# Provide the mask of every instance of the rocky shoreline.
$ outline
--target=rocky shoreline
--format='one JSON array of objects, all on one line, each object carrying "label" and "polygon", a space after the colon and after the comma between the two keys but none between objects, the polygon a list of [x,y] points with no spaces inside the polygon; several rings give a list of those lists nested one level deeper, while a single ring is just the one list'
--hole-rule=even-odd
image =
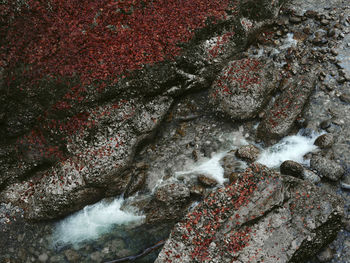
[{"label": "rocky shoreline", "polygon": [[[26,158],[14,161],[14,150],[9,144],[1,150],[0,202],[0,262],[102,262],[129,255],[170,235],[163,249],[136,262],[201,262],[333,262],[346,262],[350,256],[350,196],[348,191],[350,187],[350,98],[350,6],[346,1],[336,0],[329,1],[293,0],[287,3],[280,10],[278,1],[265,0],[259,16],[247,15],[242,8],[237,18],[230,18],[213,33],[190,47],[187,53],[173,63],[146,68],[131,79],[120,84],[121,96],[116,100],[98,103],[89,109],[88,123],[94,123],[93,129],[79,133],[66,147],[71,157],[66,163],[47,167],[47,160],[39,158],[33,149],[26,152]],[[123,194],[128,198],[123,207],[136,207],[145,214],[147,224],[143,226],[115,227],[116,234],[78,249],[68,246],[55,251],[49,245],[55,223],[48,220],[62,217],[102,198]],[[261,150],[276,143],[285,136],[296,133],[300,128],[307,137],[314,131],[321,134],[314,143],[319,149],[307,155],[310,165],[287,161],[275,169],[265,167],[256,162]],[[198,169],[187,169],[216,156],[224,171],[223,183]],[[131,92],[138,89],[142,82],[144,93],[139,98]],[[19,127],[8,122],[8,131]],[[32,224],[28,219],[45,221]],[[195,200],[200,203],[193,207]]]}]

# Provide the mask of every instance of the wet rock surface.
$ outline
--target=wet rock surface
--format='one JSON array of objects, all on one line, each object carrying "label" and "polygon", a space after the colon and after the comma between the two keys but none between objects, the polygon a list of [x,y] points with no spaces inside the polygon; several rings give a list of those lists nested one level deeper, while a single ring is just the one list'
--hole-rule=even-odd
[{"label": "wet rock surface", "polygon": [[[82,169],[67,164],[53,165],[57,160],[52,157],[43,159],[38,153],[41,147],[28,151],[23,147],[26,158],[20,160],[11,142],[30,131],[35,123],[35,117],[48,105],[46,90],[39,91],[21,104],[0,103],[14,110],[7,117],[0,114],[1,138],[11,138],[0,150],[0,185],[2,201],[0,205],[0,260],[19,262],[99,262],[134,254],[168,236],[172,222],[159,227],[147,225],[142,228],[115,227],[111,233],[78,249],[69,246],[60,250],[50,248],[53,224],[33,224],[23,220],[24,216],[35,219],[52,218],[78,209],[105,196],[114,196],[125,192],[128,196],[137,193],[140,198],[129,202],[150,215],[155,215],[154,220],[160,226],[163,221],[181,217],[190,207],[192,201],[206,199],[190,212],[193,218],[186,217],[175,229],[167,245],[179,253],[170,255],[175,263],[179,254],[192,262],[205,262],[205,249],[223,262],[235,254],[243,262],[253,262],[265,256],[268,262],[304,262],[319,249],[329,243],[339,228],[339,214],[334,214],[337,194],[349,205],[350,130],[349,77],[350,10],[347,0],[293,0],[281,10],[279,18],[270,27],[260,27],[273,15],[277,15],[279,1],[259,1],[243,1],[249,8],[254,7],[262,11],[250,14],[241,9],[242,16],[234,20],[238,34],[232,35],[233,29],[230,25],[216,28],[214,34],[205,34],[179,58],[173,63],[144,68],[115,87],[107,88],[105,94],[88,94],[96,113],[91,114],[103,119],[95,131],[81,134],[81,138],[68,144],[72,162],[85,165],[91,156],[96,168]],[[311,160],[313,171],[305,167],[301,178],[313,182],[317,187],[293,178],[272,175],[276,189],[261,177],[257,182],[258,188],[265,184],[271,193],[262,190],[263,195],[257,195],[255,190],[247,195],[263,207],[246,206],[236,209],[231,202],[222,213],[223,205],[233,201],[232,188],[219,185],[207,196],[207,190],[196,181],[201,172],[192,170],[220,152],[228,152],[220,161],[226,178],[237,188],[242,179],[242,170],[245,165],[234,154],[236,149],[246,144],[245,140],[272,144],[280,138],[301,128],[318,131],[320,127],[334,136],[333,147],[324,137],[318,146],[322,148],[320,156]],[[343,223],[343,228],[329,248],[335,252],[326,259],[333,263],[347,263],[350,256],[350,235],[348,226]],[[124,151],[103,164],[96,161],[101,153],[103,161],[109,158],[107,150],[76,158],[75,154],[92,146],[97,149],[105,146],[110,133],[119,133],[126,143],[118,146]],[[166,198],[173,196],[166,191],[161,201],[151,192],[160,179],[164,184],[177,184],[185,185],[185,190],[166,205]],[[34,100],[45,94],[43,104],[28,111]],[[190,221],[192,227],[201,234],[189,236],[187,226]],[[231,69],[233,65],[245,67],[246,75]],[[139,262],[154,262],[158,251]],[[219,217],[203,218],[204,208]],[[246,73],[256,60],[258,72]],[[134,99],[128,102],[113,100],[118,96]],[[140,90],[146,94],[146,100],[134,96]],[[68,177],[60,180],[65,167],[69,167]],[[167,255],[164,249],[158,260],[162,263]],[[57,176],[45,176],[46,171],[57,171]],[[140,162],[147,163],[147,169],[133,165]],[[311,263],[321,262],[321,252]],[[113,168],[114,162],[120,161],[124,164]],[[271,79],[273,83],[266,86],[261,84]],[[113,118],[101,115],[111,111]],[[218,235],[228,238],[216,242]],[[184,235],[176,232],[180,225]],[[350,213],[349,207],[345,205],[345,214]],[[100,178],[99,171],[108,171]],[[128,110],[136,110],[131,117]],[[189,244],[190,236],[196,242]],[[238,224],[229,223],[228,217]],[[178,247],[172,242],[179,239]],[[227,224],[229,231],[222,231]],[[291,252],[281,253],[282,248]],[[253,209],[263,214],[254,214]],[[224,248],[223,255],[218,254]]]},{"label": "wet rock surface", "polygon": [[331,148],[334,143],[334,138],[332,134],[326,134],[319,136],[316,140],[314,144],[322,149],[329,148]]},{"label": "wet rock surface", "polygon": [[319,191],[314,185],[289,177],[283,177],[261,165],[253,165],[244,172],[240,174],[236,182],[224,188],[219,189],[210,193],[203,202],[198,205],[179,223],[175,227],[157,259],[157,263],[170,261],[175,262],[228,262],[232,261],[249,262],[297,262],[304,260],[333,239],[341,227],[342,203],[341,199],[333,195]]},{"label": "wet rock surface", "polygon": [[293,161],[287,160],[282,163],[280,167],[280,172],[283,174],[293,176],[301,179],[304,172],[304,168],[298,163]]},{"label": "wet rock surface", "polygon": [[341,179],[345,172],[344,168],[339,164],[334,161],[327,158],[315,155],[311,159],[310,164],[311,168],[315,169],[320,175],[321,176],[333,181],[337,181]]},{"label": "wet rock surface", "polygon": [[253,145],[248,145],[246,146],[240,147],[235,153],[237,157],[243,160],[250,162],[254,162],[258,158],[260,151],[260,149]]}]

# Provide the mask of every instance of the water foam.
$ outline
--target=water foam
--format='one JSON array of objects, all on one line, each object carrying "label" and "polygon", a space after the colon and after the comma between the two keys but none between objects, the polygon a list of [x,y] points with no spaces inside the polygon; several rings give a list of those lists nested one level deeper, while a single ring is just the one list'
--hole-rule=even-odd
[{"label": "water foam", "polygon": [[101,235],[107,233],[113,226],[118,225],[127,224],[133,222],[141,222],[144,217],[130,212],[121,211],[121,206],[124,200],[121,198],[117,198],[111,202],[103,200],[93,205],[87,206],[82,210],[62,220],[56,226],[53,235],[53,243],[55,247],[59,247],[71,244],[76,247],[78,247],[84,242],[97,239]]},{"label": "water foam", "polygon": [[315,139],[321,134],[317,133],[313,133],[309,136],[303,136],[301,131],[296,135],[288,136],[284,138],[276,144],[262,151],[257,161],[258,162],[265,165],[269,167],[277,167],[284,161],[288,160],[292,160],[302,164],[309,165],[309,160],[304,160],[303,156],[308,153],[316,150],[317,146],[314,145]]},{"label": "water foam", "polygon": [[222,184],[228,179],[224,178],[224,170],[220,163],[220,160],[227,154],[226,150],[225,152],[216,153],[209,159],[206,158],[200,162],[199,163],[199,164],[192,167],[189,170],[185,171],[176,172],[175,175],[176,176],[184,175],[189,174],[196,174],[198,175],[203,174],[216,180],[219,184]]}]

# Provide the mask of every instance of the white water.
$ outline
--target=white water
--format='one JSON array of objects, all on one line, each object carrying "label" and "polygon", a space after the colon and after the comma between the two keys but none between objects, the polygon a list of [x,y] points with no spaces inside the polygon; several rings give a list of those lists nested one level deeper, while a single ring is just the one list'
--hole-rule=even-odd
[{"label": "white water", "polygon": [[240,146],[248,144],[243,135],[243,127],[239,127],[239,131],[228,134],[224,134],[219,137],[219,140],[223,143],[224,147],[218,153],[212,154],[211,158],[204,158],[197,162],[198,163],[193,163],[187,166],[183,171],[179,171],[175,173],[176,177],[183,175],[188,175],[192,174],[199,175],[205,175],[211,178],[216,180],[219,184],[223,184],[229,180],[224,177],[224,170],[219,161],[231,150],[237,149]]},{"label": "white water", "polygon": [[288,160],[292,160],[302,164],[309,165],[309,160],[304,160],[303,156],[308,153],[316,150],[317,146],[314,145],[315,139],[321,134],[314,133],[309,137],[302,136],[300,132],[296,135],[288,136],[284,138],[276,144],[268,148],[263,150],[259,157],[257,161],[258,162],[267,166],[275,168],[279,166],[282,162]]},{"label": "white water", "polygon": [[213,155],[212,158],[208,159],[204,159],[203,161],[199,162],[199,164],[192,167],[185,171],[177,172],[176,171],[175,176],[177,176],[189,174],[195,174],[199,175],[202,174],[212,178],[216,180],[219,184],[222,184],[228,179],[224,178],[224,170],[220,163],[220,160],[227,154],[226,150],[225,152],[221,152]]},{"label": "white water", "polygon": [[143,216],[139,216],[133,213],[122,211],[121,206],[124,200],[122,198],[118,198],[110,202],[108,202],[103,200],[93,205],[87,206],[82,210],[64,219],[57,224],[53,236],[53,242],[54,246],[62,246],[71,244],[78,248],[80,244],[86,241],[97,239],[101,235],[108,232],[115,225],[127,224],[133,222],[141,222],[144,217]]}]

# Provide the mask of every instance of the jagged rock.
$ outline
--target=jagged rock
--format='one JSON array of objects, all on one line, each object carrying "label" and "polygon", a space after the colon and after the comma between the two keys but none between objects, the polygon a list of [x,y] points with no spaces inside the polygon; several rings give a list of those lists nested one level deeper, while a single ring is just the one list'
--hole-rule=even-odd
[{"label": "jagged rock", "polygon": [[155,263],[168,262],[178,263],[195,262],[297,262],[304,261],[334,239],[341,227],[341,222],[343,211],[342,199],[322,191],[312,184],[289,176],[282,176],[259,164],[254,164],[240,175],[235,183],[224,188],[216,189],[211,193],[176,225],[158,257]]},{"label": "jagged rock", "polygon": [[133,176],[130,183],[125,191],[124,196],[127,197],[131,196],[144,187],[144,185],[146,181],[147,175],[145,172],[141,171],[142,172],[136,172]]},{"label": "jagged rock", "polygon": [[250,162],[254,162],[258,157],[260,153],[260,149],[253,145],[247,145],[239,148],[236,152],[236,156],[241,159]]},{"label": "jagged rock", "polygon": [[341,179],[345,172],[344,168],[339,164],[334,161],[327,158],[316,155],[314,155],[311,159],[310,164],[311,168],[315,169],[322,177],[325,177],[333,181],[337,181]]},{"label": "jagged rock", "polygon": [[185,184],[176,182],[169,182],[165,184],[160,186],[159,186],[155,193],[155,198],[149,203],[145,209],[147,214],[146,221],[150,223],[161,221],[174,220],[179,219],[183,214],[189,201],[190,195],[190,191]]},{"label": "jagged rock", "polygon": [[210,92],[210,101],[214,108],[219,111],[225,113],[233,119],[238,120],[243,120],[253,118],[257,115],[266,104],[270,98],[272,93],[278,86],[278,82],[277,71],[272,64],[266,64],[266,62],[253,59],[240,59],[242,60],[231,61],[222,71],[211,87]]},{"label": "jagged rock", "polygon": [[93,129],[87,128],[71,137],[67,147],[70,157],[66,160],[57,164],[44,172],[39,173],[25,182],[12,184],[0,193],[0,200],[17,204],[26,209],[26,217],[34,220],[49,219],[65,215],[100,199],[105,196],[113,196],[123,193],[129,183],[131,176],[123,176],[123,171],[130,166],[135,151],[140,142],[150,136],[154,130],[166,114],[172,102],[169,98],[161,96],[146,102],[141,100],[121,101],[117,103],[104,105],[91,110],[89,122],[93,125]]},{"label": "jagged rock", "polygon": [[334,143],[334,138],[332,134],[328,133],[320,136],[315,140],[314,144],[322,149],[331,148]]},{"label": "jagged rock", "polygon": [[283,174],[293,176],[298,178],[302,178],[302,177],[304,170],[303,166],[300,164],[296,162],[289,160],[285,161],[280,165],[280,172]]},{"label": "jagged rock", "polygon": [[288,134],[291,130],[297,118],[302,111],[304,106],[308,99],[314,87],[315,78],[311,73],[306,76],[299,76],[290,80],[285,82],[282,88],[282,92],[275,100],[271,107],[267,110],[265,118],[260,123],[258,127],[257,134],[258,137],[267,144],[270,144]]},{"label": "jagged rock", "polygon": [[200,175],[197,177],[199,182],[206,187],[214,187],[218,182],[216,180],[204,175]]}]

